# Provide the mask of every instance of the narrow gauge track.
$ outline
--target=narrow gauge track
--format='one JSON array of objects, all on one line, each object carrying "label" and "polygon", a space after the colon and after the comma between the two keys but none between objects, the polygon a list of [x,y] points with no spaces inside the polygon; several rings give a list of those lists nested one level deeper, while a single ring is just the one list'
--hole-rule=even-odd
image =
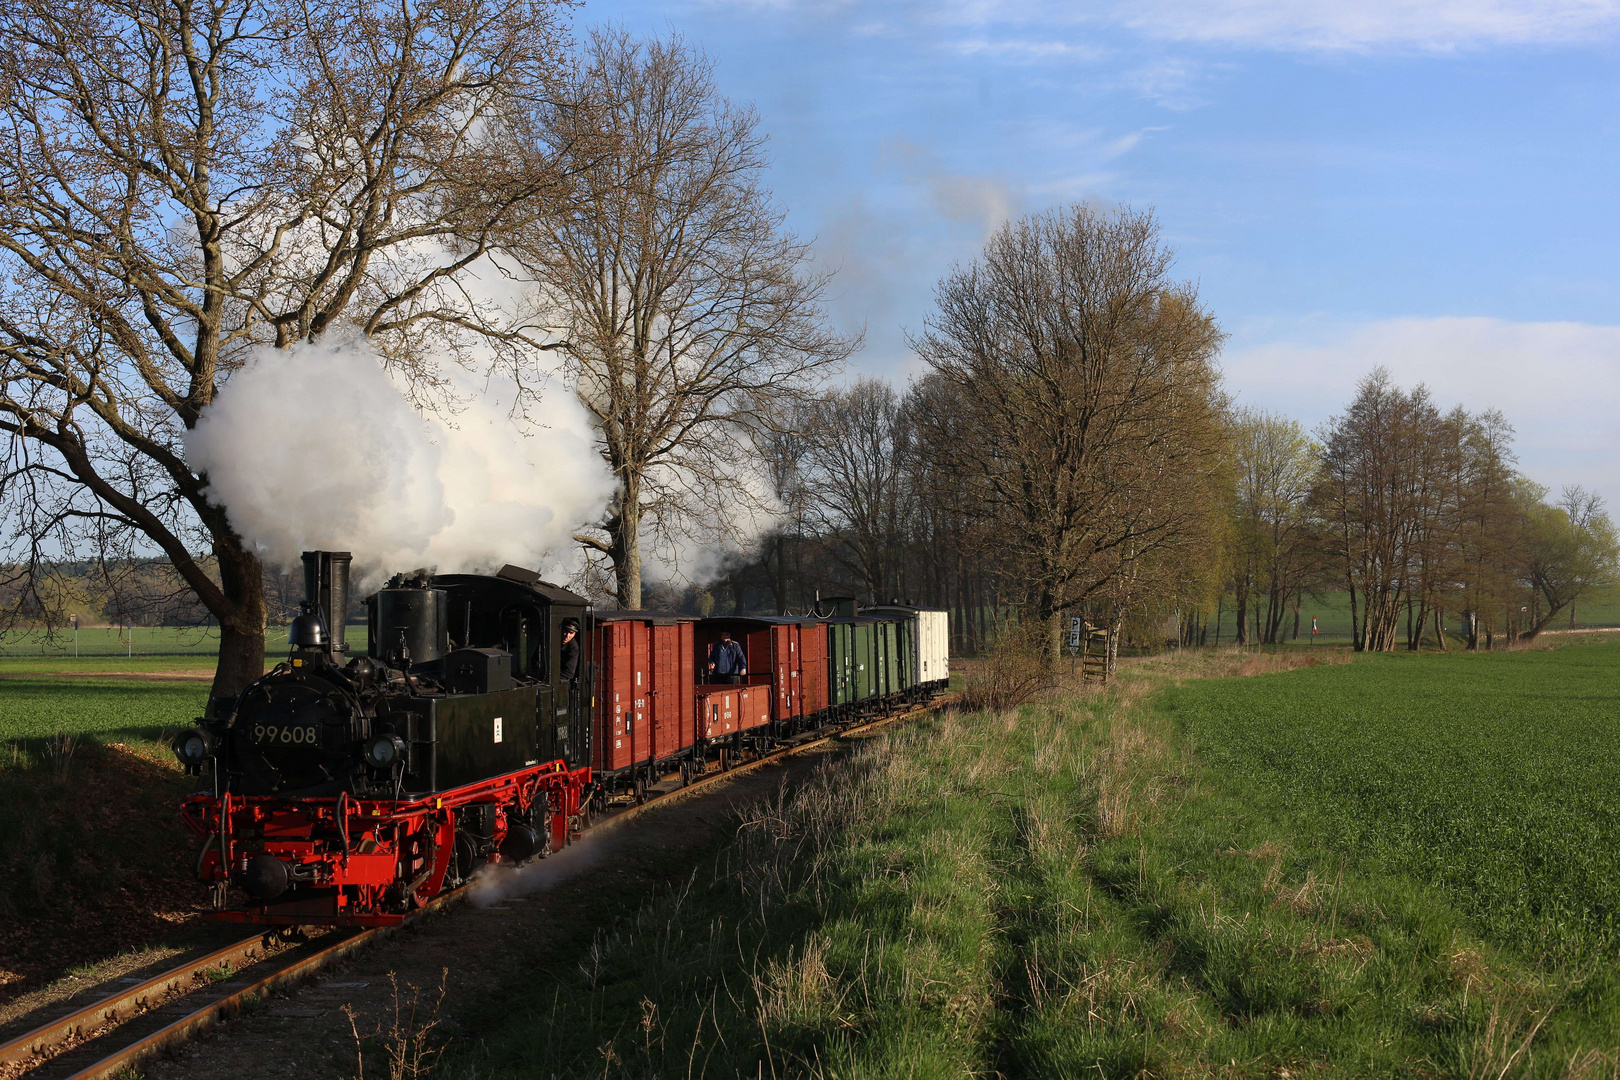
[{"label": "narrow gauge track", "polygon": [[[211,998],[193,1011],[68,1075],[67,1080],[107,1080],[128,1072],[190,1040],[236,1014],[271,991],[309,977],[331,963],[399,929],[391,926],[332,933],[333,941],[294,957],[295,947],[272,951],[266,947],[267,935],[259,933],[178,966],[40,1026],[0,1046],[0,1076],[21,1077],[47,1065],[59,1055],[108,1034],[116,1028],[175,999],[207,992],[212,973],[271,963],[272,969],[223,995]],[[587,827],[589,833],[617,826],[652,808],[685,797],[775,761],[825,745],[839,737],[858,735],[938,709],[956,699],[953,694],[893,714],[839,728],[822,728],[790,740],[769,753],[721,771],[708,772],[683,786],[653,791],[644,802],[610,810]],[[442,910],[465,896],[465,885],[434,899],[422,912]]]}]

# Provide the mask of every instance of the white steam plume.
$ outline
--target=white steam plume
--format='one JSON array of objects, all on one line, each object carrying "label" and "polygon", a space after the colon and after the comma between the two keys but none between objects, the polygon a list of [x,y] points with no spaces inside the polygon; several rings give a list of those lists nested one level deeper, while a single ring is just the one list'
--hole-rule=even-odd
[{"label": "white steam plume", "polygon": [[488,569],[510,562],[533,567],[577,558],[570,536],[582,522],[598,519],[613,489],[612,477],[593,449],[590,423],[571,392],[553,385],[534,421],[512,415],[516,386],[496,380],[472,385],[447,364],[455,393],[469,402],[448,422],[420,414],[398,390],[368,342],[303,344],[286,350],[262,349],[225,386],[187,438],[188,461],[208,476],[210,496],[224,504],[232,525],[272,564],[290,568],[304,549],[350,549],[365,565],[397,570],[434,565],[442,572]]}]

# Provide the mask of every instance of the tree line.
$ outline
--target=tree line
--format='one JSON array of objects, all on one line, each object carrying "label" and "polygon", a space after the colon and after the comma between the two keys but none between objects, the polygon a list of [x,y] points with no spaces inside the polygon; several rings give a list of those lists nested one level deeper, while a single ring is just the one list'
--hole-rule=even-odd
[{"label": "tree line", "polygon": [[1355,649],[1480,648],[1533,636],[1620,582],[1620,544],[1600,498],[1574,485],[1556,496],[1516,471],[1511,428],[1499,411],[1443,410],[1424,386],[1403,390],[1383,367],[1365,377],[1348,406],[1313,433],[1289,418],[1231,404],[1214,368],[1221,332],[1188,285],[1170,279],[1171,257],[1150,214],[1077,206],[1010,223],[990,239],[981,258],[938,284],[935,315],[912,344],[928,369],[902,393],[871,378],[827,394],[798,413],[798,436],[777,443],[772,463],[786,510],[784,524],[727,580],[735,590],[764,586],[780,610],[807,605],[806,588],[949,607],[959,651],[979,651],[1009,620],[1040,627],[1054,656],[1064,621],[1075,616],[1143,643],[1218,644],[1224,617],[1234,623],[1229,642],[1276,644],[1299,636],[1303,600],[1341,598],[1348,605]]},{"label": "tree line", "polygon": [[[1220,387],[1218,322],[1174,266],[1152,214],[1072,205],[1006,224],[973,262],[942,277],[927,324],[910,340],[926,371],[902,392],[872,379],[827,389],[860,340],[829,329],[823,308],[830,282],[765,186],[764,137],[756,111],[725,98],[702,51],[676,38],[642,40],[612,29],[571,37],[560,0],[203,0],[18,1],[0,13],[0,459],[0,617],[47,626],[65,616],[72,578],[102,582],[221,627],[215,696],[233,693],[263,670],[266,622],[283,614],[289,579],[240,533],[185,454],[185,436],[236,372],[260,353],[333,336],[365,336],[423,407],[454,412],[445,367],[501,372],[535,398],[557,373],[588,414],[617,491],[602,517],[577,532],[587,565],[576,584],[604,603],[637,609],[651,600],[801,611],[830,591],[951,607],[959,650],[979,651],[1011,624],[1038,628],[1050,652],[1072,616],[1141,637],[1204,641],[1230,598],[1245,639],[1276,641],[1304,593],[1349,592],[1362,649],[1418,642],[1444,611],[1466,614],[1470,641],[1535,632],[1612,577],[1613,535],[1600,503],[1576,490],[1554,503],[1514,471],[1503,420],[1451,413],[1375,374],[1346,413],[1312,439],[1285,421],[1233,410]],[[731,553],[720,582],[703,591],[644,586],[643,551],[696,545]]]}]

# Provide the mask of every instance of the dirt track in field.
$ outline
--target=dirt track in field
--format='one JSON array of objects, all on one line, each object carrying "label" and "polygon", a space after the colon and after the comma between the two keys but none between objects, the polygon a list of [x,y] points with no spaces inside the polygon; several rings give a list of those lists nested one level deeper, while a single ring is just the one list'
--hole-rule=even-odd
[{"label": "dirt track in field", "polygon": [[[656,891],[680,885],[727,841],[738,809],[804,777],[840,750],[835,743],[774,763],[601,832],[538,865],[548,882],[537,891],[482,907],[470,902],[424,919],[323,973],[320,979],[286,996],[275,995],[256,1013],[229,1022],[168,1060],[142,1070],[152,1080],[275,1080],[356,1075],[355,1039],[342,1008],[346,1003],[360,1015],[362,1035],[391,1018],[394,1006],[393,975],[400,987],[419,987],[430,1004],[444,978],[443,1027],[455,1043],[478,1039],[475,1017],[495,1006],[494,995],[537,969],[565,970],[575,965],[598,931],[632,914]],[[368,1062],[368,1074],[382,1062]]]}]

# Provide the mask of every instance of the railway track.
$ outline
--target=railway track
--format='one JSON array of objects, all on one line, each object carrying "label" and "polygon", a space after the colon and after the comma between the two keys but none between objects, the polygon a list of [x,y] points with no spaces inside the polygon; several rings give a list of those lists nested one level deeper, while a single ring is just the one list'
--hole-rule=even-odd
[{"label": "railway track", "polygon": [[[0,1080],[12,1080],[50,1073],[54,1080],[107,1080],[128,1074],[257,1003],[272,991],[303,981],[335,961],[397,930],[399,926],[335,931],[304,945],[274,947],[261,932],[196,958],[37,1027],[0,1046]],[[654,786],[645,802],[610,809],[585,830],[594,833],[621,825],[645,812],[785,758],[815,749],[842,737],[857,736],[939,708],[954,699],[954,694],[892,714],[847,726],[810,732],[760,757],[703,775],[679,787]],[[174,1020],[140,1036],[119,1040],[120,1029],[136,1018],[178,1009],[182,1012]],[[434,899],[422,912],[443,910],[466,895],[466,885]],[[53,1067],[66,1055],[95,1059],[73,1071]],[[105,1039],[110,1049],[84,1052]]]}]

